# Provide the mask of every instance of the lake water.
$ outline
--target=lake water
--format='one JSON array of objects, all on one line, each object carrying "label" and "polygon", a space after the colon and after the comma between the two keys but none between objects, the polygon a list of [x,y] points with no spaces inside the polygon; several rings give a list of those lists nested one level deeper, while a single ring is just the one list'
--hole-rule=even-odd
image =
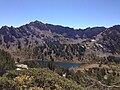
[{"label": "lake water", "polygon": [[[55,62],[56,65],[59,66],[66,68],[76,68],[80,67],[81,64],[77,63],[65,62]],[[46,66],[49,61],[38,61],[42,66]]]}]

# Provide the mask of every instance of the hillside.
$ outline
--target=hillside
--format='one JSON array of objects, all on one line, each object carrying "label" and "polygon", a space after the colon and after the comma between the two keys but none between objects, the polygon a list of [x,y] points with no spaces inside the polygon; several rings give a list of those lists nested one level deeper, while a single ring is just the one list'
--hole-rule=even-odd
[{"label": "hillside", "polygon": [[0,77],[0,89],[3,90],[27,90],[25,89],[30,90],[86,90],[86,89],[82,87],[73,81],[60,76],[57,74],[45,68],[40,68],[38,69],[33,69],[18,71],[9,71],[2,76],[4,77]]}]

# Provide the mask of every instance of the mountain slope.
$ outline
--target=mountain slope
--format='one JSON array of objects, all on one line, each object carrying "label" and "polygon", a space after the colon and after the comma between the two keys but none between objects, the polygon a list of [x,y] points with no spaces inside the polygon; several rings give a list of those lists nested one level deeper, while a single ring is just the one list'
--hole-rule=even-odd
[{"label": "mountain slope", "polygon": [[[99,43],[104,47],[105,47],[107,51],[113,54],[120,54],[120,25],[116,25],[114,26],[109,28],[105,30],[105,31],[101,33],[101,38],[103,38],[99,40],[98,43]],[[96,38],[97,38],[97,37],[96,36]]]},{"label": "mountain slope", "polygon": [[115,25],[115,26],[108,28],[96,36],[95,35],[94,39],[88,39],[82,42],[83,44],[84,46],[85,44],[86,49],[86,53],[87,55],[91,53],[92,54],[93,54],[97,56],[103,57],[107,57],[111,55],[119,56],[120,52],[120,25]]}]

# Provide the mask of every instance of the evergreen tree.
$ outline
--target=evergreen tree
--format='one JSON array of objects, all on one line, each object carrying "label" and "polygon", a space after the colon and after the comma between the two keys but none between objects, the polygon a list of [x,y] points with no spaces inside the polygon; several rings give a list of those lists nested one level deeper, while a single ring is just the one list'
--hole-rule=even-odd
[{"label": "evergreen tree", "polygon": [[4,50],[0,50],[0,74],[2,75],[6,70],[10,70],[15,68],[15,64],[14,60],[9,53],[5,52]]}]

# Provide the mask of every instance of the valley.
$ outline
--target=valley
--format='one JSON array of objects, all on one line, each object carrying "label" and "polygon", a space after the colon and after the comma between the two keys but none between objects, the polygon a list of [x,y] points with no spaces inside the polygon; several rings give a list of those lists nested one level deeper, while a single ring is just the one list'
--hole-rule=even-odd
[{"label": "valley", "polygon": [[11,90],[120,90],[120,82],[118,81],[120,78],[120,40],[120,25],[116,25],[108,28],[102,27],[95,27],[83,29],[76,29],[62,26],[58,25],[46,24],[39,21],[34,21],[16,28],[12,26],[10,27],[6,26],[0,27],[0,89]]}]

